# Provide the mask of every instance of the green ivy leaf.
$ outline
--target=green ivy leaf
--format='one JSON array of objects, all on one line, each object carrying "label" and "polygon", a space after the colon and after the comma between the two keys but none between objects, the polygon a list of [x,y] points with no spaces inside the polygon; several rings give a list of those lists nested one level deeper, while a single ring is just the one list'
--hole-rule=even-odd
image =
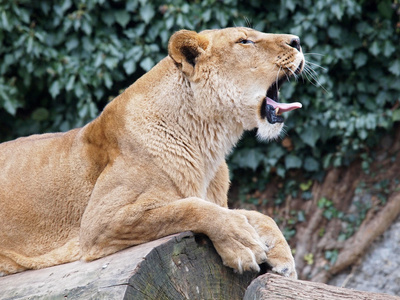
[{"label": "green ivy leaf", "polygon": [[316,35],[309,33],[308,34],[307,33],[303,39],[304,43],[310,48],[312,48],[316,45],[318,41]]},{"label": "green ivy leaf", "polygon": [[380,47],[377,41],[374,41],[371,46],[369,50],[374,56],[380,55],[379,54],[381,51]]},{"label": "green ivy leaf", "polygon": [[299,168],[302,166],[302,160],[298,157],[296,155],[290,154],[285,157],[285,165],[286,169]]},{"label": "green ivy leaf", "polygon": [[74,75],[70,76],[70,77],[65,88],[68,92],[69,91],[73,89],[76,77],[77,76]]},{"label": "green ivy leaf", "polygon": [[363,140],[365,140],[367,138],[368,134],[368,132],[366,130],[362,129],[363,130],[359,130],[358,133],[359,137]]},{"label": "green ivy leaf", "polygon": [[95,118],[98,114],[98,109],[95,103],[94,102],[90,102],[89,105],[89,114],[90,118]]},{"label": "green ivy leaf", "polygon": [[146,24],[149,24],[151,20],[154,16],[155,15],[155,11],[152,5],[148,3],[140,8],[140,15],[143,20]]},{"label": "green ivy leaf", "polygon": [[386,40],[388,41],[385,41],[384,47],[384,51],[383,52],[385,57],[387,57],[391,56],[391,55],[395,50],[396,52],[396,49],[392,42],[390,40]]},{"label": "green ivy leaf", "polygon": [[141,68],[145,70],[145,71],[149,71],[154,65],[154,61],[149,57],[147,57],[143,59],[140,63]]},{"label": "green ivy leaf", "polygon": [[132,59],[130,59],[128,60],[123,63],[123,67],[124,67],[126,73],[129,75],[135,72],[136,70],[136,64],[134,60]]},{"label": "green ivy leaf", "polygon": [[53,99],[58,95],[59,95],[60,91],[60,85],[58,81],[56,81],[58,80],[54,81],[51,85],[49,89],[49,91]]},{"label": "green ivy leaf", "polygon": [[354,58],[354,60],[353,60],[357,69],[365,65],[367,61],[368,57],[365,53],[357,53]]},{"label": "green ivy leaf", "polygon": [[9,97],[5,91],[0,87],[0,100],[2,100],[4,101],[3,106],[6,111],[10,114],[14,116],[16,115],[17,108],[20,107],[19,102],[14,99]]},{"label": "green ivy leaf", "polygon": [[115,13],[116,21],[119,25],[120,24],[124,29],[129,22],[130,20],[130,13],[128,11],[122,10],[120,10]]},{"label": "green ivy leaf", "polygon": [[286,0],[285,3],[286,8],[291,11],[294,11],[296,6],[296,5],[295,1],[291,0]]},{"label": "green ivy leaf", "polygon": [[284,178],[286,173],[286,169],[283,166],[279,165],[278,166],[276,169],[277,175],[282,178]]},{"label": "green ivy leaf", "polygon": [[393,122],[395,122],[400,121],[400,109],[395,109],[397,110],[394,110],[392,114],[392,118]]},{"label": "green ivy leaf", "polygon": [[103,76],[104,82],[107,88],[110,89],[112,86],[112,80],[111,76],[109,72],[105,72]]},{"label": "green ivy leaf", "polygon": [[297,215],[298,222],[305,222],[306,220],[306,219],[305,215],[303,211],[299,211],[298,210]]},{"label": "green ivy leaf", "polygon": [[311,187],[313,183],[313,181],[311,180],[307,180],[309,181],[300,184],[299,186],[300,188],[303,192],[309,190]]},{"label": "green ivy leaf", "polygon": [[78,113],[80,117],[80,118],[84,118],[87,115],[89,108],[86,102],[83,106],[82,104],[82,106],[78,112]]},{"label": "green ivy leaf", "polygon": [[115,21],[115,18],[113,12],[109,10],[105,11],[104,11],[101,16],[102,19],[105,24],[110,27],[111,26],[112,26]]},{"label": "green ivy leaf", "polygon": [[27,53],[31,53],[32,51],[33,45],[33,41],[34,41],[32,36],[31,35],[28,39],[27,48],[27,50],[26,48]]},{"label": "green ivy leaf", "polygon": [[47,120],[50,114],[48,110],[45,108],[42,107],[35,109],[31,116],[32,119],[36,121],[42,121]]},{"label": "green ivy leaf", "polygon": [[6,100],[3,105],[4,109],[10,114],[14,116],[16,115],[16,112],[19,105],[18,105],[17,101],[9,99],[4,99]]},{"label": "green ivy leaf", "polygon": [[92,27],[90,23],[86,20],[83,20],[82,23],[81,27],[83,31],[84,31],[86,35],[90,35],[92,32]]},{"label": "green ivy leaf", "polygon": [[202,15],[202,19],[206,22],[210,22],[209,21],[211,18],[212,10],[210,9],[208,9],[204,11]]},{"label": "green ivy leaf", "polygon": [[338,26],[333,25],[328,28],[328,34],[331,38],[338,39],[342,37],[342,32],[340,27]]},{"label": "green ivy leaf", "polygon": [[302,133],[301,135],[303,142],[307,144],[311,147],[315,147],[316,142],[317,142],[320,137],[320,133],[319,130],[314,127],[307,127]]},{"label": "green ivy leaf", "polygon": [[319,170],[320,169],[320,165],[319,162],[312,157],[306,157],[305,161],[304,162],[304,167],[306,171],[311,172],[315,172]]},{"label": "green ivy leaf", "polygon": [[173,16],[172,15],[165,20],[166,29],[168,29],[168,30],[172,28],[175,22],[175,20]]},{"label": "green ivy leaf", "polygon": [[228,22],[228,17],[224,12],[220,10],[216,10],[215,12],[216,16],[215,16],[217,20],[218,20],[221,25],[221,27],[226,27],[226,26]]},{"label": "green ivy leaf", "polygon": [[240,168],[251,168],[254,172],[263,160],[263,155],[259,152],[253,149],[250,149],[247,151],[238,152],[240,153],[234,157],[234,162],[239,165]]},{"label": "green ivy leaf", "polygon": [[8,20],[6,13],[6,11],[3,11],[1,14],[2,27],[6,30],[7,30],[7,31],[11,29],[11,27]]},{"label": "green ivy leaf", "polygon": [[69,39],[66,44],[66,47],[68,51],[70,51],[78,47],[79,43],[79,42],[78,38],[74,37],[70,39]]},{"label": "green ivy leaf", "polygon": [[128,0],[126,4],[126,10],[130,12],[134,12],[136,9],[138,5],[138,1],[136,0]]},{"label": "green ivy leaf", "polygon": [[331,5],[331,12],[335,15],[338,20],[341,20],[343,16],[344,12],[343,8],[339,3],[335,2]]},{"label": "green ivy leaf", "polygon": [[106,65],[108,69],[112,70],[113,69],[117,66],[118,62],[118,58],[112,57],[108,57],[103,61],[104,65]]},{"label": "green ivy leaf", "polygon": [[259,165],[263,158],[263,155],[260,153],[254,150],[250,150],[246,156],[245,158],[246,164],[243,166],[245,167],[250,167],[254,172]]},{"label": "green ivy leaf", "polygon": [[[337,260],[338,256],[338,250],[336,249],[332,250],[329,250],[325,252],[325,258],[329,261],[331,265],[334,265]],[[328,219],[330,219],[329,217]]]},{"label": "green ivy leaf", "polygon": [[395,61],[394,62],[389,68],[389,71],[395,75],[398,76],[400,76],[400,61],[399,59]]},{"label": "green ivy leaf", "polygon": [[77,98],[82,98],[84,94],[84,90],[82,85],[79,81],[77,84],[76,83],[73,90]]}]

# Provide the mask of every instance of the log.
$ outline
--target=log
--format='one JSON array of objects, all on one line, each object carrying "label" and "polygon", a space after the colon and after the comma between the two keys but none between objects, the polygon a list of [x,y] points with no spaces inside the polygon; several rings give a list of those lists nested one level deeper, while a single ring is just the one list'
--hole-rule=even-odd
[{"label": "log", "polygon": [[298,300],[314,300],[318,299],[331,300],[379,300],[400,300],[400,297],[384,294],[358,291],[324,284],[287,278],[270,273],[268,273],[255,278],[246,291],[243,300],[281,300],[285,299]]},{"label": "log", "polygon": [[0,277],[0,299],[158,299],[242,299],[249,284],[258,275],[254,273],[237,274],[231,269],[223,265],[210,240],[204,235],[193,235],[190,231],[148,243],[129,248],[114,254],[89,263],[78,261],[39,270],[31,270],[16,274]]},{"label": "log", "polygon": [[227,299],[231,300],[240,299],[250,300],[259,299],[293,299],[297,300],[318,299],[336,300],[353,299],[400,300],[400,297],[381,294],[357,291],[331,286],[324,284],[290,279],[270,273],[259,276],[255,273],[235,274],[233,270],[223,265],[210,240],[205,235],[194,235],[190,231],[126,249],[114,254],[89,263],[78,261],[39,270],[32,270],[0,278],[0,299],[4,300],[19,299],[129,299],[160,300],[169,299],[173,300],[188,299]]}]

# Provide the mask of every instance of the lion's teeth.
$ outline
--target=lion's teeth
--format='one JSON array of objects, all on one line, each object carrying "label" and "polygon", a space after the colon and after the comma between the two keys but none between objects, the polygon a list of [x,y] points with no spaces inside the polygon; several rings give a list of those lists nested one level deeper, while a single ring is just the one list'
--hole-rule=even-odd
[{"label": "lion's teeth", "polygon": [[278,115],[279,115],[279,108],[278,106],[275,110],[275,114]]}]

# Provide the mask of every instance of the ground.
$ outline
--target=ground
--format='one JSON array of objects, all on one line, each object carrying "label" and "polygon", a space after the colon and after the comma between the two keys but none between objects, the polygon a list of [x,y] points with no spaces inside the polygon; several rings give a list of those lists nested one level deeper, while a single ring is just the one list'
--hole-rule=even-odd
[{"label": "ground", "polygon": [[400,242],[400,218],[399,216],[386,232],[375,241],[361,260],[359,265],[355,265],[349,269],[339,274],[330,280],[328,284],[366,291],[385,293],[395,295],[400,295],[400,257],[398,253]]}]

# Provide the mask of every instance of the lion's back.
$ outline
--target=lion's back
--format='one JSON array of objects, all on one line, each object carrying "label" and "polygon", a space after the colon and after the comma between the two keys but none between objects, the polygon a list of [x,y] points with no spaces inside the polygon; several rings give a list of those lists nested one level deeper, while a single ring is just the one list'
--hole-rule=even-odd
[{"label": "lion's back", "polygon": [[[62,232],[67,235],[69,230],[60,231],[61,227],[65,228],[79,226],[79,222],[92,187],[78,178],[78,173],[83,171],[84,166],[80,166],[76,163],[77,149],[73,146],[78,129],[65,133],[55,133],[31,136],[0,144],[0,227],[2,231],[0,238],[5,243],[1,246],[7,248],[17,241],[8,240],[7,236],[19,236],[22,240],[16,242],[21,246],[21,244],[38,243],[38,238],[46,235],[46,239],[54,235],[54,241],[64,238],[58,235]],[[85,164],[81,159],[80,163]]]}]

